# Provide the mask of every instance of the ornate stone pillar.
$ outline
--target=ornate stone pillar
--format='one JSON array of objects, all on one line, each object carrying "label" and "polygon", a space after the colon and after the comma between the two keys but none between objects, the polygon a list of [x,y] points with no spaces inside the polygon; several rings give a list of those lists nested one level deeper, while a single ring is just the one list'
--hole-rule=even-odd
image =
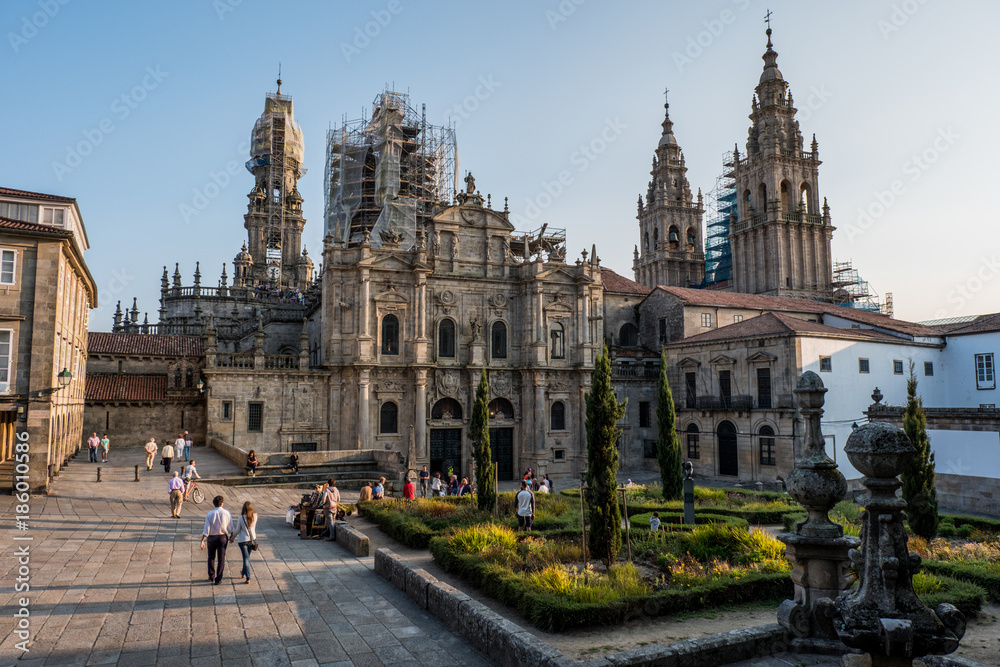
[{"label": "ornate stone pillar", "polygon": [[534,408],[536,441],[532,450],[536,454],[544,450],[546,434],[545,405],[545,387],[544,383],[545,379],[543,373],[536,373],[534,380],[535,395],[534,400],[535,404]]},{"label": "ornate stone pillar", "polygon": [[372,444],[369,440],[369,425],[370,375],[370,369],[363,369],[359,371],[358,387],[359,385],[358,400],[358,449],[368,449],[372,448]]},{"label": "ornate stone pillar", "polygon": [[427,416],[426,412],[427,404],[427,373],[426,369],[417,369],[415,381],[416,390],[415,395],[415,414],[414,418],[415,426],[416,454],[417,458],[421,461],[427,461]]}]

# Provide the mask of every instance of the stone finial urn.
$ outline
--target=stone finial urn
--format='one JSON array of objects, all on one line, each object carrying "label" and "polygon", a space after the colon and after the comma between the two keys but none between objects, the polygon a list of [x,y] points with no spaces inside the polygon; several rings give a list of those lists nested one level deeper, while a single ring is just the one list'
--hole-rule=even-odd
[{"label": "stone finial urn", "polygon": [[859,427],[848,439],[844,450],[852,463],[864,476],[862,483],[868,491],[862,516],[861,547],[850,551],[849,556],[858,575],[859,585],[841,594],[832,605],[832,627],[845,645],[862,650],[870,655],[874,666],[910,665],[913,658],[931,654],[946,654],[955,651],[965,631],[965,618],[951,604],[940,604],[933,612],[913,592],[912,576],[920,570],[921,560],[916,553],[907,553],[907,537],[904,525],[906,502],[895,494],[901,483],[897,478],[915,452],[903,429],[887,423],[872,423]]}]

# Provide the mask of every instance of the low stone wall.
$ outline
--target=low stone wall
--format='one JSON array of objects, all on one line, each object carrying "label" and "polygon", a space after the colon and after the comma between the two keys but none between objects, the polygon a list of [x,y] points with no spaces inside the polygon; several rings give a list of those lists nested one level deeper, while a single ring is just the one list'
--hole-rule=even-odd
[{"label": "low stone wall", "polygon": [[336,524],[336,542],[352,553],[355,557],[369,557],[369,538],[364,534],[346,524]]},{"label": "low stone wall", "polygon": [[248,452],[243,450],[217,438],[209,436],[208,441],[208,445],[217,451],[225,458],[241,468],[245,467]]},{"label": "low stone wall", "polygon": [[[311,452],[299,452],[299,466],[333,463],[360,463],[374,461],[378,470],[393,471],[400,469],[400,462],[398,453],[382,450],[369,449],[365,450],[331,450]],[[245,467],[248,451],[215,437],[209,437],[208,444],[229,460],[240,467]],[[289,467],[290,452],[259,452],[255,452],[261,466],[278,466]]]},{"label": "low stone wall", "polygon": [[1000,499],[1000,479],[941,473],[936,473],[935,479],[939,505],[939,509],[960,513],[978,513],[996,516]]},{"label": "low stone wall", "polygon": [[684,667],[690,665],[719,665],[764,657],[789,650],[786,631],[777,624],[742,629],[664,645],[653,645],[583,661],[573,660],[526,630],[422,569],[413,567],[388,549],[382,548],[375,551],[375,571],[445,623],[451,630],[461,635],[504,667],[530,666],[553,667],[602,667],[640,665],[656,665],[664,667]]}]

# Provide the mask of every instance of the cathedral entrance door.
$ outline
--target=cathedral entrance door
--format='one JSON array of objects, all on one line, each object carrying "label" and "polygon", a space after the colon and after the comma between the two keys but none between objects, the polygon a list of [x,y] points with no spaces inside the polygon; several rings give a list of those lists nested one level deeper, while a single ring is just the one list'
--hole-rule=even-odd
[{"label": "cathedral entrance door", "polygon": [[432,429],[430,433],[430,473],[441,472],[444,480],[449,467],[453,467],[456,475],[462,478],[461,442],[462,429]]},{"label": "cathedral entrance door", "polygon": [[719,475],[738,476],[738,447],[736,427],[730,421],[725,421],[719,424],[717,431],[719,460]]},{"label": "cathedral entrance door", "polygon": [[493,458],[493,460],[497,465],[497,475],[499,481],[514,481],[513,451],[513,428],[490,428],[490,441]]}]

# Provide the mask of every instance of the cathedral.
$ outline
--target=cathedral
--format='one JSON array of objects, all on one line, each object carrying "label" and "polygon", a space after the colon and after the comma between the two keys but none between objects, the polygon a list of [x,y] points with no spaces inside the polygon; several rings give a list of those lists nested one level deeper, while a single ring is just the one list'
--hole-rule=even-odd
[{"label": "cathedral", "polygon": [[728,221],[733,278],[724,285],[707,282],[703,226],[704,197],[691,191],[683,154],[667,108],[646,194],[638,202],[639,236],[630,280],[601,265],[595,248],[568,259],[565,229],[515,230],[506,204],[497,207],[469,173],[459,179],[453,129],[433,126],[405,95],[388,89],[376,95],[366,116],[329,130],[324,157],[324,246],[319,270],[300,244],[305,221],[297,182],[303,175],[304,138],[279,79],[252,131],[247,171],[253,176],[244,221],[246,241],[214,286],[204,284],[197,264],[192,284],[185,285],[178,266],[163,269],[158,323],[140,322],[138,305],[115,314],[112,332],[91,337],[85,430],[118,432],[118,439],[141,443],[159,427],[165,436],[183,427],[237,461],[248,452],[324,452],[332,458],[359,451],[377,454],[385,469],[472,470],[468,429],[475,389],[484,368],[490,383],[491,442],[500,480],[513,480],[525,469],[574,480],[586,464],[585,398],[597,354],[606,343],[611,349],[620,398],[630,398],[620,449],[625,467],[656,467],[650,447],[657,434],[651,415],[659,350],[689,313],[657,310],[656,289],[675,287],[821,300],[832,296],[829,210],[819,206],[817,143],[805,151],[790,91],[777,66],[769,29],[763,69],[753,100],[749,138],[727,167],[738,200]]}]

